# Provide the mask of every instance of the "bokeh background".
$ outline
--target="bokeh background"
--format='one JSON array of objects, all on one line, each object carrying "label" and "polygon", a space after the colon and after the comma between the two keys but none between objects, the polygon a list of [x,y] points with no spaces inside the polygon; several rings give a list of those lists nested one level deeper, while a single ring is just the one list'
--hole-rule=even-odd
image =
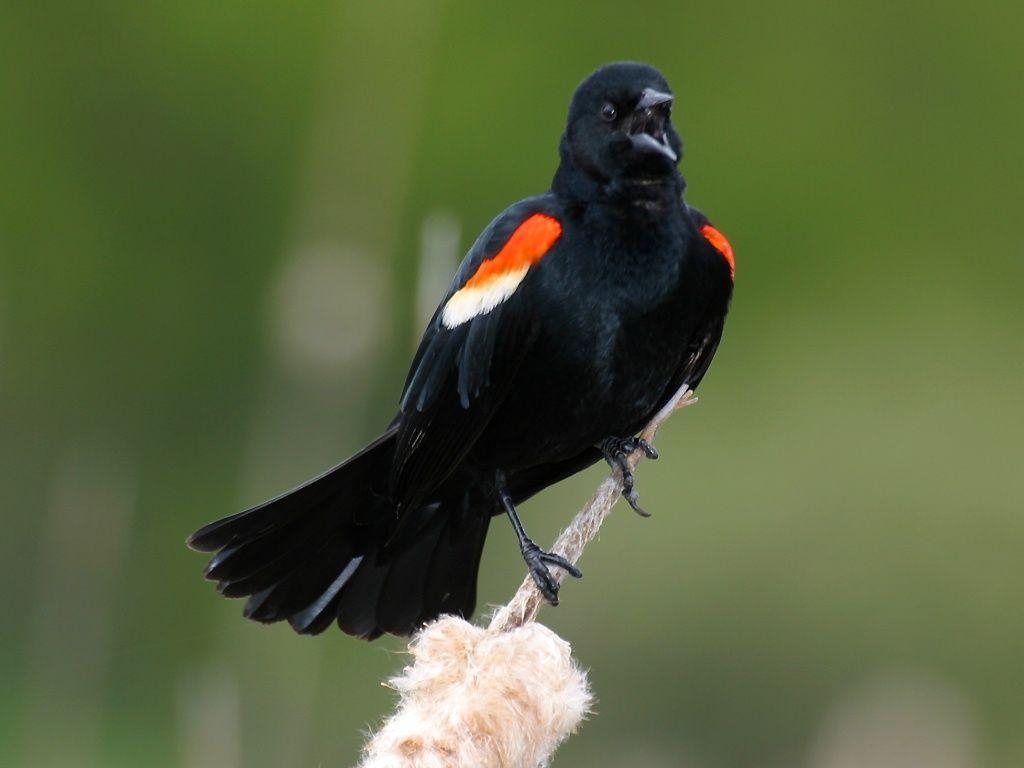
[{"label": "bokeh background", "polygon": [[[626,57],[652,61],[676,89],[689,198],[730,235],[739,259],[732,320],[697,407],[676,415],[659,438],[663,461],[642,465],[639,478],[650,521],[620,508],[582,561],[585,572],[541,618],[572,642],[600,697],[595,716],[558,754],[556,766],[1011,768],[1024,764],[1024,438],[1021,183],[1024,166],[1024,14],[1015,2],[821,3],[424,2],[393,5],[331,2],[12,2],[0,13],[0,557],[0,764],[7,766],[183,766],[190,768],[348,765],[393,698],[378,682],[402,666],[402,640],[361,643],[335,632],[313,639],[247,622],[199,576],[205,560],[183,546],[191,529],[290,487],[354,451],[390,419],[418,333],[465,248],[497,211],[549,184],[569,95],[597,64]],[[530,501],[524,517],[537,541],[550,541],[602,477],[597,468]],[[524,573],[513,536],[498,521],[485,551],[480,603],[501,603]]]}]

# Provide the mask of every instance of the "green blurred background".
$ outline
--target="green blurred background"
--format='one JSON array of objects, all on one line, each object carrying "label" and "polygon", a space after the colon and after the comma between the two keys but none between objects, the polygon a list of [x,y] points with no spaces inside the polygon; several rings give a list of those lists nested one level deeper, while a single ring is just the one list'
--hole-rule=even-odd
[{"label": "green blurred background", "polygon": [[[599,700],[595,717],[558,754],[556,766],[974,768],[1024,765],[1024,528],[1021,179],[1024,168],[1024,14],[1016,3],[515,3],[438,2],[393,6],[323,2],[63,2],[4,2],[0,20],[0,564],[4,604],[0,630],[0,764],[7,766],[330,766],[354,763],[363,733],[391,707],[392,694],[378,683],[403,665],[402,640],[361,643],[334,631],[315,640],[247,622],[199,576],[205,560],[183,546],[197,525],[274,495],[351,453],[390,419],[418,332],[466,246],[498,210],[549,184],[568,98],[578,81],[603,61],[645,59],[662,68],[676,91],[689,201],[706,210],[737,248],[738,282],[726,338],[695,407],[677,415],[658,438],[664,459],[640,468],[647,521],[620,507],[583,560],[586,579],[565,586],[562,606],[541,613],[590,670]],[[536,539],[549,542],[602,477],[597,468],[529,502],[525,521]],[[480,604],[507,600],[524,573],[512,532],[497,524],[485,553]]]}]

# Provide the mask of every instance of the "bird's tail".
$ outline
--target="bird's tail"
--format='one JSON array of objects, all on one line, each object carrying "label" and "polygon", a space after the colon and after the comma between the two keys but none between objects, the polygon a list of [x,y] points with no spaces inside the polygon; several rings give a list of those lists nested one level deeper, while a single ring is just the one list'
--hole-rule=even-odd
[{"label": "bird's tail", "polygon": [[219,592],[230,597],[247,596],[246,617],[265,623],[287,620],[299,634],[322,633],[335,619],[342,631],[371,640],[385,632],[407,636],[424,622],[445,612],[469,616],[475,607],[477,571],[491,513],[464,491],[429,501],[420,508],[403,513],[402,535],[395,536],[395,507],[384,494],[396,437],[393,428],[347,461],[299,487],[264,504],[202,527],[187,540],[192,549],[216,553],[205,570],[206,578],[218,582]]}]

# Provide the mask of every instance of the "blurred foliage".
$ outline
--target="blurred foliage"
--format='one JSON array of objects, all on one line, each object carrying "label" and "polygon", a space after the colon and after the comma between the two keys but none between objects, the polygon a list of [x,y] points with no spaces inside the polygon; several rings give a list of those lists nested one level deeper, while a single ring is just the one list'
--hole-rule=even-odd
[{"label": "blurred foliage", "polygon": [[[391,706],[378,682],[403,663],[398,639],[365,645],[334,632],[314,640],[246,622],[199,577],[203,560],[182,545],[195,526],[283,490],[355,450],[390,418],[414,343],[417,262],[423,221],[439,210],[460,222],[463,249],[499,209],[549,183],[568,98],[577,82],[602,61],[634,57],[659,65],[676,89],[689,198],[729,234],[738,254],[738,285],[725,341],[695,408],[676,416],[659,439],[663,461],[643,465],[638,478],[651,521],[620,512],[582,562],[586,575],[543,620],[572,642],[601,699],[595,720],[559,754],[557,765],[838,766],[844,741],[867,745],[878,717],[895,723],[904,757],[874,765],[908,765],[942,734],[961,733],[942,765],[1019,766],[1024,760],[1024,615],[1021,608],[1024,547],[1022,242],[1016,220],[1022,171],[1022,11],[1012,3],[644,3],[407,4],[34,2],[4,3],[0,36],[0,561],[7,615],[0,638],[0,765],[341,765],[353,762],[364,729]],[[345,328],[316,322],[325,301],[287,293],[310,252],[344,266],[334,302],[353,319]],[[549,541],[600,477],[596,469],[540,496],[525,509],[532,536]],[[512,535],[496,523],[485,555],[480,604],[507,599],[523,573]],[[294,352],[297,333],[353,345],[339,357]],[[882,704],[938,701],[903,732]],[[874,712],[857,692],[878,689],[882,716]]]}]

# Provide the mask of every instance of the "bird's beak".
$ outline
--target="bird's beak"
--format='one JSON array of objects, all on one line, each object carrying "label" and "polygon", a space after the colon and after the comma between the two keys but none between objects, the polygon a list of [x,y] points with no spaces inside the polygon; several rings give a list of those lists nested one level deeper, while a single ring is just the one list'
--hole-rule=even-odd
[{"label": "bird's beak", "polygon": [[673,95],[649,88],[645,88],[633,114],[630,136],[634,148],[640,151],[658,153],[664,155],[674,163],[679,157],[669,144],[665,129],[666,117],[666,110],[658,108],[672,102]]},{"label": "bird's beak", "polygon": [[646,88],[642,93],[641,98],[636,108],[637,111],[651,109],[656,106],[664,104],[670,104],[674,98],[672,94],[660,92],[650,88]]}]

